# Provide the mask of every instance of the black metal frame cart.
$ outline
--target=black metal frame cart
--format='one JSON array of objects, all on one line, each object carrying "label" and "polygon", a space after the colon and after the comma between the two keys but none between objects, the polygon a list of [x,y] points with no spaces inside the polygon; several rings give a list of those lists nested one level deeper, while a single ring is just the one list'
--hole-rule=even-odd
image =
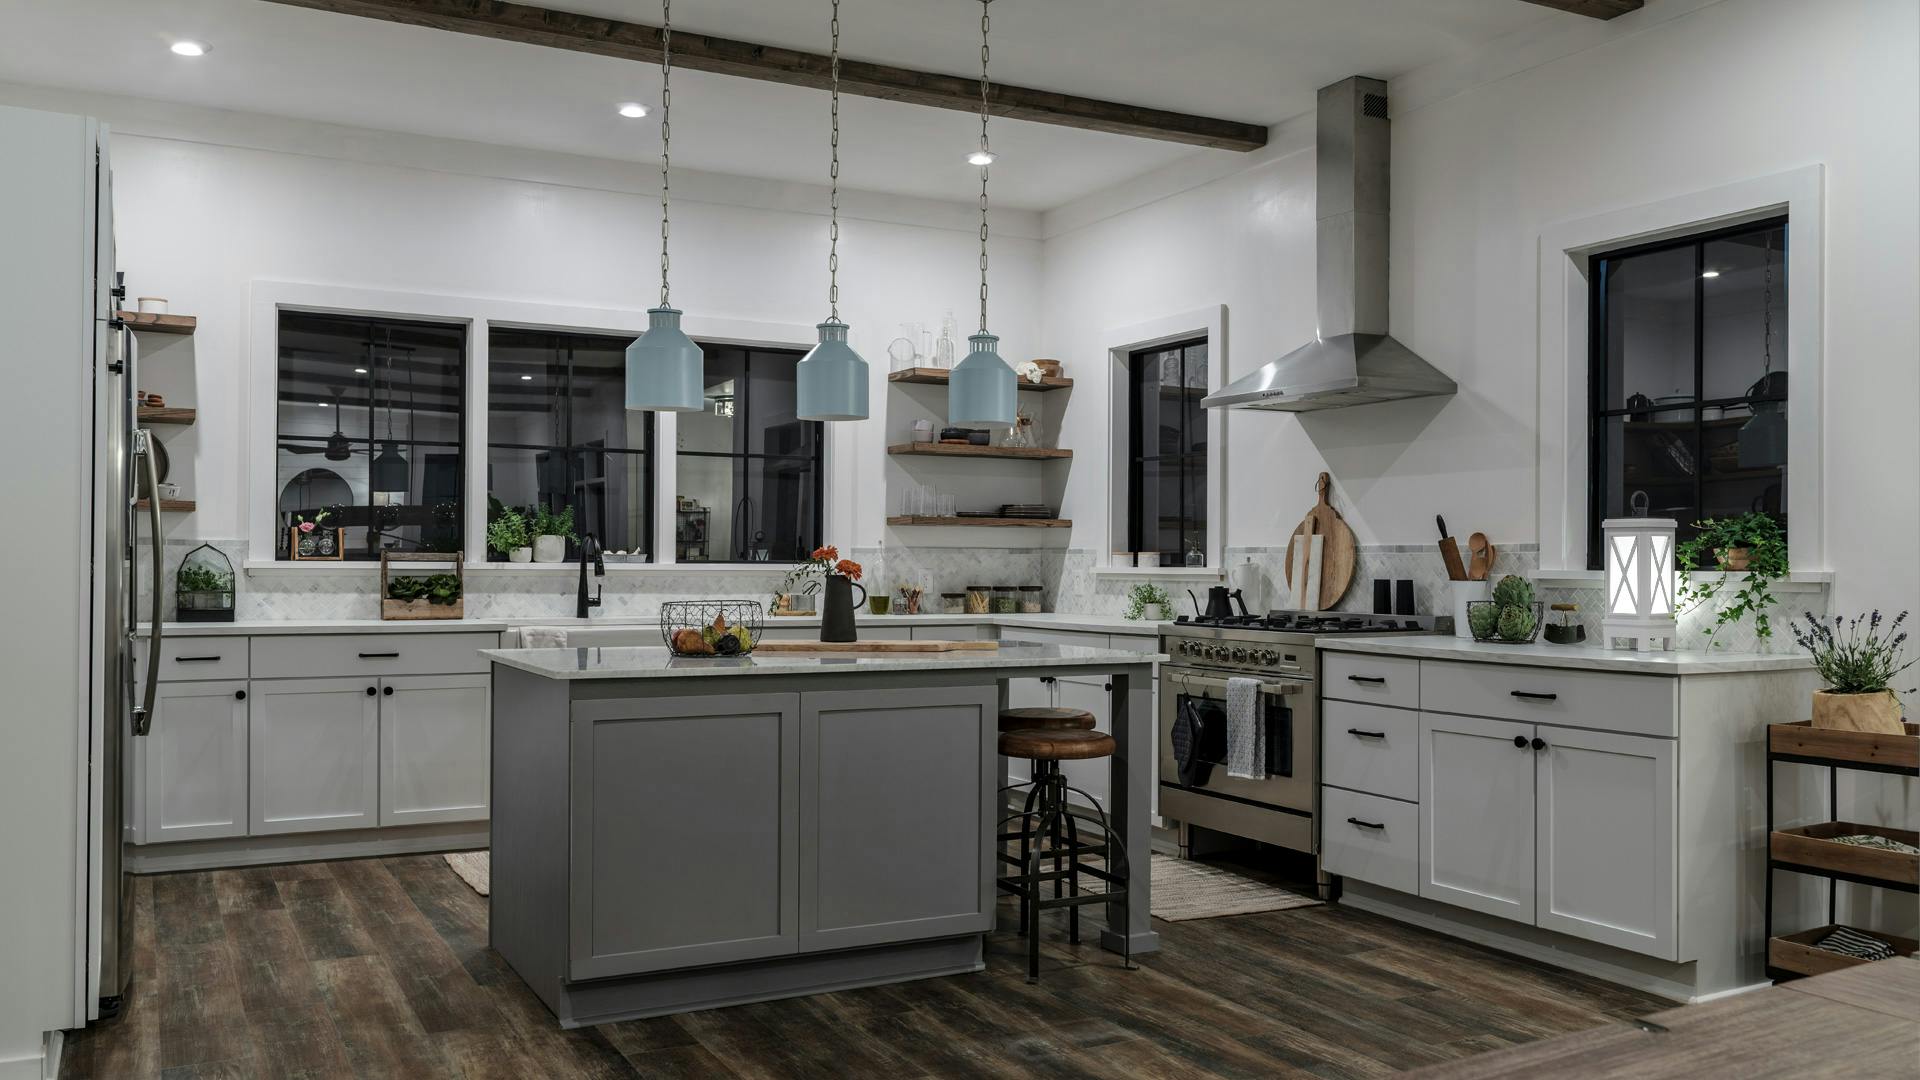
[{"label": "black metal frame cart", "polygon": [[[1816,943],[1837,928],[1837,885],[1841,881],[1908,893],[1920,892],[1920,855],[1881,848],[1839,843],[1835,837],[1869,833],[1910,844],[1920,844],[1920,831],[1841,821],[1836,787],[1840,769],[1920,778],[1920,725],[1906,723],[1903,736],[1814,727],[1807,721],[1768,726],[1767,810],[1768,864],[1766,895],[1767,975],[1776,981],[1823,973],[1871,961],[1816,947]],[[1775,767],[1782,762],[1828,769],[1828,821],[1782,829],[1775,822]],[[1776,870],[1823,877],[1828,881],[1826,925],[1789,934],[1774,933],[1774,886]],[[1898,954],[1912,956],[1920,943],[1890,933],[1849,927],[1891,944]]]}]

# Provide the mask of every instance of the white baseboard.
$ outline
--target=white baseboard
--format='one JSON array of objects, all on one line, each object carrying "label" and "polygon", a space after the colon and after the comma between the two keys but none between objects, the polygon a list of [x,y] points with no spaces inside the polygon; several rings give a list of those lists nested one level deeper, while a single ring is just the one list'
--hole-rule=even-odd
[{"label": "white baseboard", "polygon": [[44,1051],[27,1056],[0,1059],[0,1080],[52,1080],[58,1067],[58,1059],[57,1050],[52,1058]]},{"label": "white baseboard", "polygon": [[467,822],[261,837],[235,838],[145,845],[128,848],[126,864],[130,873],[145,874],[201,870],[295,862],[468,850],[488,847],[491,838],[487,822]]}]

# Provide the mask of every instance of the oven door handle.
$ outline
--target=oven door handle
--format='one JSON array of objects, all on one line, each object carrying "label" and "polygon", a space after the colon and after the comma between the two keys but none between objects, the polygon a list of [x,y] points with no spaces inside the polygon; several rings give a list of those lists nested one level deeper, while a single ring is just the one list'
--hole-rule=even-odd
[{"label": "oven door handle", "polygon": [[[1172,672],[1172,677],[1178,682],[1181,693],[1191,693],[1193,684],[1198,683],[1204,686],[1216,686],[1223,694],[1227,688],[1227,679],[1210,676],[1198,676],[1183,672]],[[1268,682],[1260,682],[1259,689],[1262,694],[1277,696],[1288,696],[1300,694],[1306,689],[1304,683],[1291,681],[1278,683]]]}]

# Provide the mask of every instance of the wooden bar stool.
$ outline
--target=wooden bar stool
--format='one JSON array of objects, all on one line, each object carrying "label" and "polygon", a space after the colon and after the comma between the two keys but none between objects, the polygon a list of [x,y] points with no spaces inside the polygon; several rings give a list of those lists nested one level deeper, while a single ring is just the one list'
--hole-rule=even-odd
[{"label": "wooden bar stool", "polygon": [[[1113,904],[1119,906],[1124,966],[1132,971],[1126,912],[1128,869],[1124,847],[1118,843],[1103,809],[1087,794],[1066,784],[1059,762],[1111,757],[1116,749],[1112,735],[1075,726],[1071,728],[1003,730],[998,739],[1001,756],[1027,759],[1034,764],[1033,785],[1025,811],[1002,819],[1001,825],[1019,821],[1017,830],[997,833],[996,853],[1000,862],[1017,865],[1019,873],[998,877],[999,888],[1020,897],[1021,932],[1028,937],[1028,982],[1037,982],[1039,966],[1038,922],[1042,910],[1059,907],[1069,908],[1070,942],[1079,944],[1079,907],[1088,904]],[[1096,810],[1099,842],[1085,845],[1079,839],[1079,820],[1067,805],[1069,791],[1083,796]],[[1103,892],[1083,894],[1079,886],[1082,872],[1107,883]],[[1019,843],[1019,858],[1007,855],[999,846],[1012,840]],[[1082,865],[1083,856],[1102,858],[1105,866]],[[1053,882],[1053,897],[1042,898],[1041,885]],[[1051,869],[1041,870],[1043,860],[1051,858]],[[1046,851],[1039,846],[1042,839],[1049,841]]]},{"label": "wooden bar stool", "polygon": [[[1004,708],[998,715],[998,731],[1002,734],[1018,730],[1092,730],[1096,724],[1095,716],[1087,710],[1063,707]],[[1008,784],[999,789],[1003,798],[1007,791],[1036,784],[1037,774],[1029,779]],[[1033,812],[1035,786],[1029,793],[1025,813],[1030,816]]]}]

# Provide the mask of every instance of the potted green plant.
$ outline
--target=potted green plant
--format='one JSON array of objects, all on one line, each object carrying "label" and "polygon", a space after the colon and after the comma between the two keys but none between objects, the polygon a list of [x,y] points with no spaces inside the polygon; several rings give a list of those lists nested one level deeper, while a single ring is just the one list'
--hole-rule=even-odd
[{"label": "potted green plant", "polygon": [[1142,582],[1133,586],[1127,593],[1127,605],[1122,617],[1129,620],[1164,621],[1167,617],[1172,605],[1169,597],[1164,588],[1151,582]]},{"label": "potted green plant", "polygon": [[[1722,644],[1715,636],[1726,627],[1751,614],[1757,639],[1764,645],[1773,637],[1769,611],[1778,601],[1770,586],[1790,573],[1786,537],[1775,517],[1756,511],[1729,518],[1695,521],[1696,536],[1676,547],[1677,610],[1686,611],[1718,602],[1713,624],[1702,631],[1712,647]],[[1709,564],[1719,572],[1703,574],[1698,568]]]},{"label": "potted green plant", "polygon": [[564,561],[567,541],[574,539],[574,511],[570,505],[557,512],[546,506],[540,506],[535,512],[528,529],[533,535],[533,561],[539,563],[558,563]]},{"label": "potted green plant", "polygon": [[1908,634],[1901,629],[1909,614],[1904,610],[1882,631],[1882,615],[1877,609],[1867,616],[1835,616],[1830,623],[1805,612],[1805,626],[1796,621],[1790,625],[1796,642],[1808,651],[1827,688],[1814,693],[1811,718],[1812,726],[1891,734],[1905,734],[1899,698],[1889,683],[1916,661],[1901,659]]},{"label": "potted green plant", "polygon": [[527,521],[518,511],[504,507],[487,527],[487,539],[490,548],[506,554],[510,562],[525,563],[532,561],[533,553],[529,543],[529,530]]}]

